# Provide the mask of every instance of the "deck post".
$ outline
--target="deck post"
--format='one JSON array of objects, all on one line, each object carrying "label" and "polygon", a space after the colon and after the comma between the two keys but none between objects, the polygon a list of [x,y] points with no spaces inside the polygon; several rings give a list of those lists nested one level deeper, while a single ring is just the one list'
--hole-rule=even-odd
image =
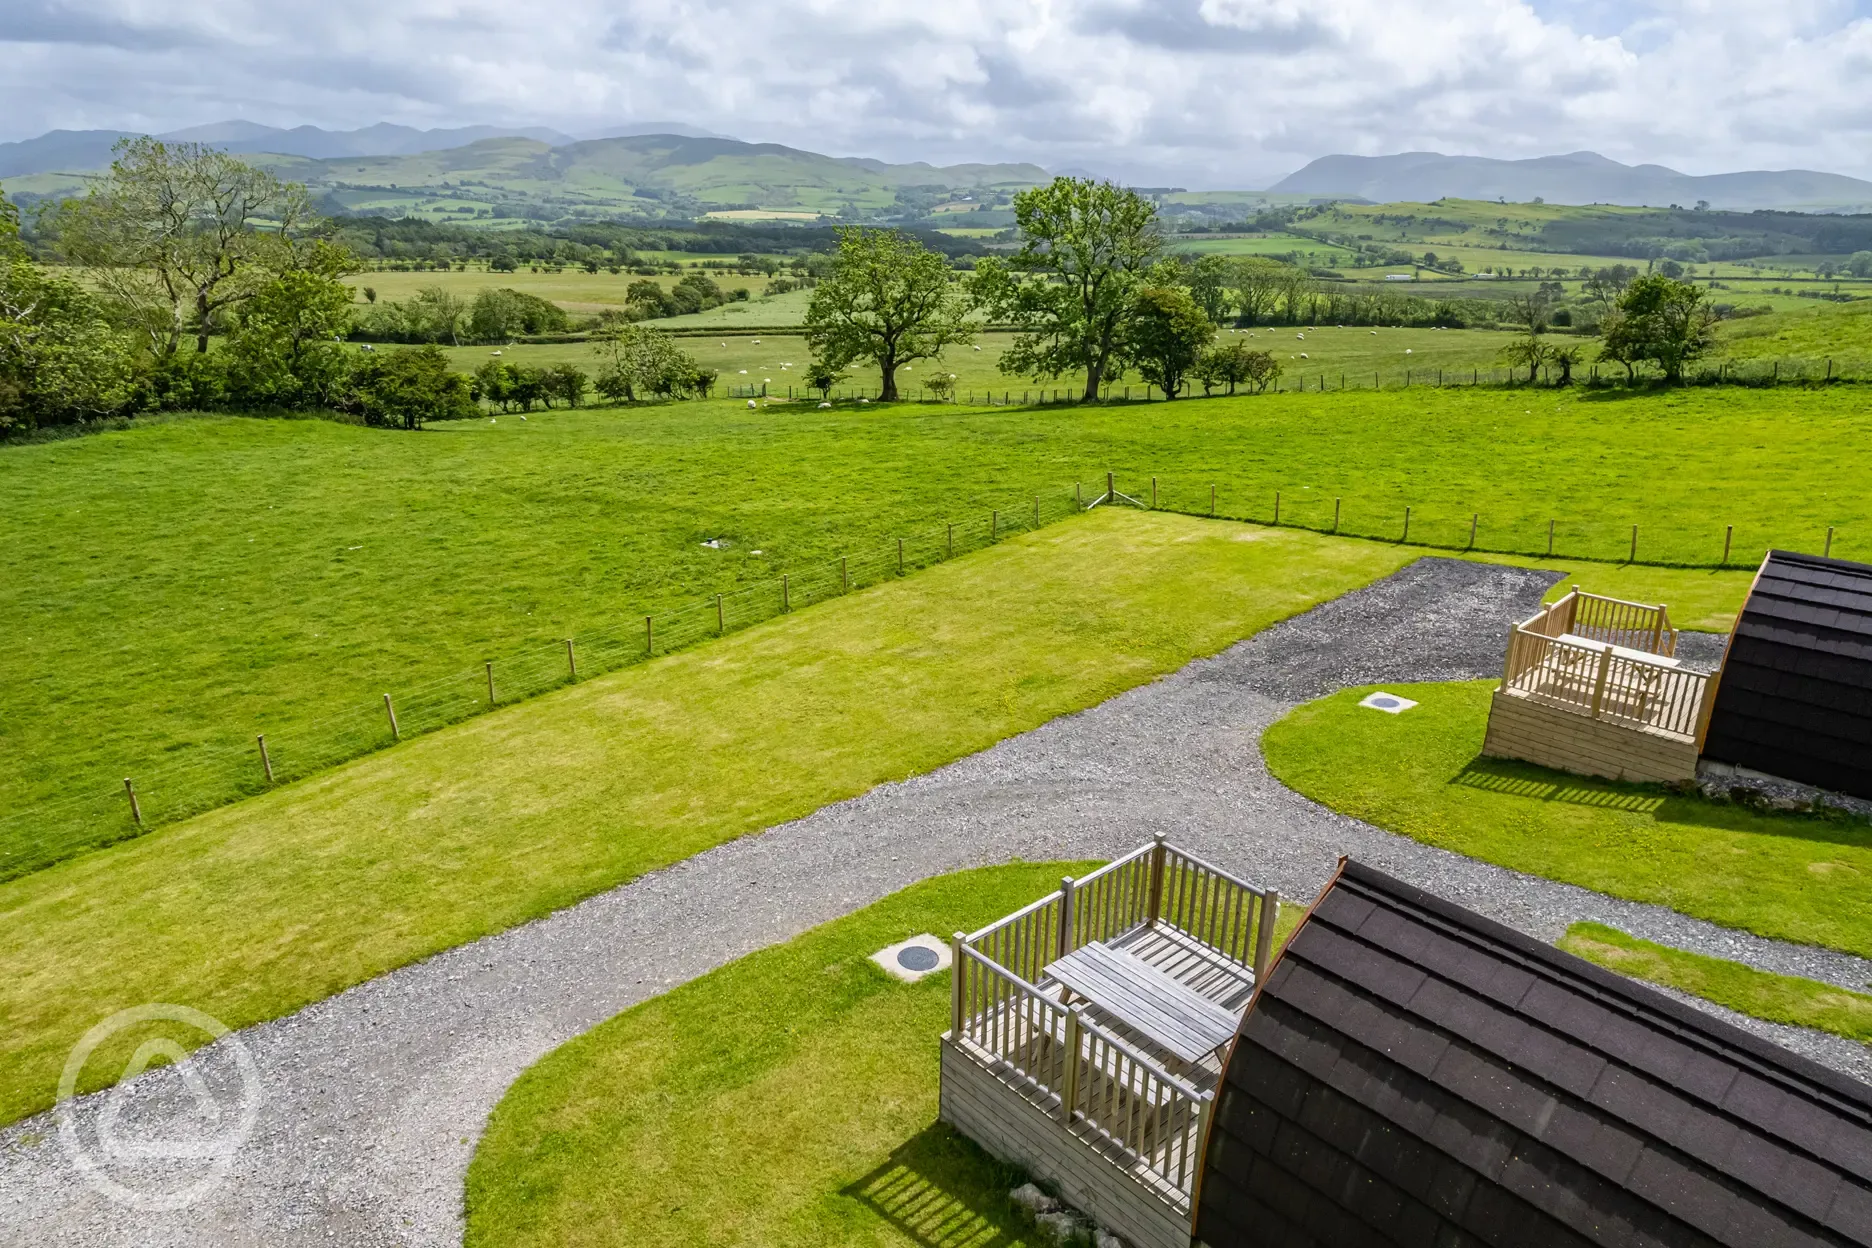
[{"label": "deck post", "polygon": [[1076,1005],[1068,1008],[1063,1049],[1063,1073],[1061,1092],[1062,1122],[1070,1128],[1078,1099],[1080,1069],[1079,1054],[1081,1039],[1081,1007]]},{"label": "deck post", "polygon": [[1612,647],[1610,643],[1606,643],[1600,653],[1596,674],[1590,713],[1592,718],[1599,718],[1609,672],[1609,666],[1612,655]]},{"label": "deck post", "polygon": [[1166,839],[1160,834],[1154,838],[1150,862],[1148,913],[1147,927],[1155,927],[1161,919]]},{"label": "deck post", "polygon": [[1074,920],[1074,881],[1071,876],[1062,877],[1060,892],[1061,896],[1058,925],[1057,944],[1058,956],[1062,957],[1073,949],[1072,937]]},{"label": "deck post", "polygon": [[952,1001],[951,1005],[952,1021],[952,1039],[959,1041],[963,1034],[965,990],[964,986],[965,960],[964,950],[966,939],[965,933],[958,931],[952,935]]},{"label": "deck post", "polygon": [[1277,890],[1270,888],[1262,893],[1261,920],[1256,936],[1254,969],[1255,983],[1259,987],[1268,965],[1271,953],[1274,928],[1278,915],[1279,895]]}]

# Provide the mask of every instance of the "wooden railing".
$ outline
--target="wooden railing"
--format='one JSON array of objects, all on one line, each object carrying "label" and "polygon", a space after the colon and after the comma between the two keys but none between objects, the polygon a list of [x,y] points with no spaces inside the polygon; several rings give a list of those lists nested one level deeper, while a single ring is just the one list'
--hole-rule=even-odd
[{"label": "wooden railing", "polygon": [[1678,634],[1670,625],[1666,606],[1638,603],[1581,592],[1575,585],[1570,592],[1516,627],[1521,630],[1555,638],[1565,634],[1665,656],[1674,656]]},{"label": "wooden railing", "polygon": [[1257,889],[1216,866],[1159,841],[1162,864],[1151,919],[1189,934],[1214,953],[1259,977],[1264,973],[1271,954],[1278,900],[1276,889]]},{"label": "wooden railing", "polygon": [[1078,1058],[1067,1066],[1061,1111],[1068,1125],[1106,1145],[1118,1147],[1131,1162],[1184,1197],[1192,1192],[1197,1172],[1203,1127],[1214,1093],[1200,1090],[1166,1071],[1140,1051],[1087,1019],[1076,1006],[1069,1014],[1065,1052]]},{"label": "wooden railing", "polygon": [[1709,675],[1617,653],[1607,644],[1583,645],[1517,626],[1511,633],[1509,651],[1504,670],[1504,687],[1573,713],[1700,742],[1706,719],[1704,712]]},{"label": "wooden railing", "polygon": [[1043,969],[1061,955],[1062,916],[1066,911],[1063,892],[1057,891],[962,939],[967,947],[984,955],[997,965],[1025,982],[1032,983],[1042,978]]},{"label": "wooden railing", "polygon": [[1063,1007],[1032,985],[956,938],[952,1036],[986,1057],[995,1076],[1059,1117],[1068,1128],[1109,1153],[1117,1149],[1122,1160],[1184,1199],[1191,1194],[1200,1159],[1201,1131],[1214,1096],[1173,1075],[1141,1051],[1085,1017],[1082,1007]]}]

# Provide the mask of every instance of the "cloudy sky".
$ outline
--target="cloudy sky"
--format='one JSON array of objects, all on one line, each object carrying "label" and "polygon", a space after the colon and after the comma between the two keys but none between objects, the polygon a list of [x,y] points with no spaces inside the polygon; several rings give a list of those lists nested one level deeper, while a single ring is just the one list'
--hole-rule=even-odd
[{"label": "cloudy sky", "polygon": [[638,120],[676,120],[749,140],[780,142],[834,154],[951,161],[1023,159],[1141,181],[1215,187],[1261,187],[1321,154],[1431,150],[1512,157],[1591,149],[1624,161],[1658,161],[1694,173],[1803,166],[1872,177],[1872,0],[936,0],[561,0],[550,6],[487,0],[318,0],[0,0],[0,140],[26,138],[54,127],[164,130],[236,117],[271,124],[348,128],[384,120],[414,125],[547,124],[576,134]]}]

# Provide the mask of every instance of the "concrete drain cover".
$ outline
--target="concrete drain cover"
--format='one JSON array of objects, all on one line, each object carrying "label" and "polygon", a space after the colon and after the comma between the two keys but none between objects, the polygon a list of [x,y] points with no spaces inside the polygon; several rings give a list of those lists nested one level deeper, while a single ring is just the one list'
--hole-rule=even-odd
[{"label": "concrete drain cover", "polygon": [[1368,695],[1359,702],[1359,706],[1382,711],[1391,714],[1399,714],[1418,705],[1415,701],[1390,693],[1379,691]]},{"label": "concrete drain cover", "polygon": [[905,982],[915,982],[927,975],[948,967],[952,960],[949,944],[928,933],[915,936],[874,953],[870,958],[888,973]]}]

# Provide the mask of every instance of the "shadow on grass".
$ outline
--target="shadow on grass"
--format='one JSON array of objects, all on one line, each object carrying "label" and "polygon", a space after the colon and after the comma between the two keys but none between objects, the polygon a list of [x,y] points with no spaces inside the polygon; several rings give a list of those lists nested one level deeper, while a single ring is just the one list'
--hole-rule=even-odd
[{"label": "shadow on grass", "polygon": [[1029,1243],[1025,1227],[1007,1198],[1010,1190],[1026,1180],[1020,1171],[998,1162],[946,1124],[937,1121],[894,1149],[887,1160],[842,1190],[843,1195],[856,1200],[883,1218],[911,1241],[929,1248],[1011,1248]]},{"label": "shadow on grass", "polygon": [[1840,810],[1825,808],[1808,811],[1776,811],[1729,800],[1704,796],[1700,791],[1682,792],[1660,785],[1632,784],[1580,776],[1518,761],[1477,756],[1450,781],[1452,785],[1523,798],[1647,815],[1659,822],[1798,839],[1872,849],[1872,824]]}]

